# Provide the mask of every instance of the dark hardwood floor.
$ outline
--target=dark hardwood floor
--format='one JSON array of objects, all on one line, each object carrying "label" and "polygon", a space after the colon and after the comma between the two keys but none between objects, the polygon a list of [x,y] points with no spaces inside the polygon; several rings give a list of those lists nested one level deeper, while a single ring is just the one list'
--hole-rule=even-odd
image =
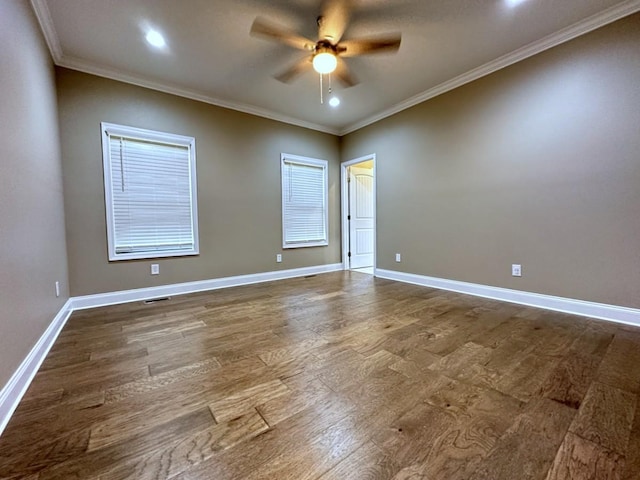
[{"label": "dark hardwood floor", "polygon": [[183,296],[151,305],[136,303],[75,312],[69,320],[0,440],[0,478],[47,479],[338,479],[507,480],[640,479],[640,329],[379,279],[358,272],[340,272],[329,274]]}]

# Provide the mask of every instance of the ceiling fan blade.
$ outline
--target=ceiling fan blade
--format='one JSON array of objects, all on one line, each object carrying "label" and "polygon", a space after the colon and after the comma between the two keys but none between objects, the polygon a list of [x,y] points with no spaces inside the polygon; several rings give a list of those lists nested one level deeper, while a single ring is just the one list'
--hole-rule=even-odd
[{"label": "ceiling fan blade", "polygon": [[293,31],[283,27],[276,25],[261,17],[257,17],[254,21],[250,32],[252,36],[256,36],[263,37],[267,39],[274,40],[297,49],[306,50],[313,50],[316,43],[299,35]]},{"label": "ceiling fan blade", "polygon": [[357,79],[352,75],[348,66],[345,61],[338,57],[338,64],[335,71],[331,74],[346,87],[351,87],[359,83]]},{"label": "ceiling fan blade", "polygon": [[360,55],[389,52],[394,52],[399,49],[401,42],[401,34],[390,34],[392,35],[368,38],[349,40],[340,43],[337,48],[338,54],[343,57],[351,57]]},{"label": "ceiling fan blade", "polygon": [[297,62],[286,70],[277,75],[273,77],[284,83],[289,83],[296,79],[300,75],[311,68],[312,64],[312,57],[304,57]]},{"label": "ceiling fan blade", "polygon": [[332,45],[336,45],[342,37],[347,26],[349,19],[350,2],[347,0],[324,0],[322,7],[322,13],[318,20],[318,24],[319,40],[328,40]]}]

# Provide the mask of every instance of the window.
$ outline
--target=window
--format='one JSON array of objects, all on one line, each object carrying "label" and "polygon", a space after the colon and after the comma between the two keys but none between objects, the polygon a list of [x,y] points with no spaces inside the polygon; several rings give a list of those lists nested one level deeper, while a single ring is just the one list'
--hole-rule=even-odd
[{"label": "window", "polygon": [[283,242],[283,248],[290,248],[320,246],[328,245],[328,206],[328,188],[327,161],[285,154],[281,154],[282,190]]},{"label": "window", "polygon": [[198,254],[195,154],[195,138],[105,123],[101,123],[109,260],[152,258]]}]

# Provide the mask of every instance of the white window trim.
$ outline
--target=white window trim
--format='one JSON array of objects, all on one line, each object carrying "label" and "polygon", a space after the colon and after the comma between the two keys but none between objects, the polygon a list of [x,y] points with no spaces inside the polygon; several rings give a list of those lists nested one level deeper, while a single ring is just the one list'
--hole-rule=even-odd
[{"label": "white window trim", "polygon": [[[186,136],[102,122],[101,124],[102,140],[103,170],[105,194],[105,203],[107,230],[108,256],[110,261],[160,258],[181,256],[198,255],[199,249],[197,190],[195,148],[195,138]],[[110,158],[109,137],[113,135],[125,137],[138,140],[186,146],[189,152],[190,186],[192,225],[194,241],[193,249],[174,251],[163,251],[128,253],[117,253],[114,238],[114,222],[111,163]]]},{"label": "white window trim", "polygon": [[[307,157],[282,153],[281,156],[281,202],[282,224],[282,249],[288,249],[324,246],[328,246],[329,232],[329,217],[328,194],[328,160],[311,158]],[[284,194],[285,187],[284,180],[283,169],[286,163],[295,163],[305,165],[320,167],[323,169],[324,177],[324,196],[323,194],[325,216],[324,220],[325,224],[325,239],[319,241],[288,243],[286,242],[285,221]]]}]

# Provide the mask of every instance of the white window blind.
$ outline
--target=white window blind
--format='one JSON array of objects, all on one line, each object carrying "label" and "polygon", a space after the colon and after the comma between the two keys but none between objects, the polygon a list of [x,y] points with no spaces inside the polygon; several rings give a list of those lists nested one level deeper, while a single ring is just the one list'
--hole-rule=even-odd
[{"label": "white window blind", "polygon": [[193,138],[103,123],[103,148],[109,253],[109,260],[159,257],[198,254],[195,166],[195,142]]},{"label": "white window blind", "polygon": [[286,154],[282,154],[281,159],[283,235],[283,248],[291,248],[328,245],[328,207],[328,186],[327,161],[296,156]]}]

